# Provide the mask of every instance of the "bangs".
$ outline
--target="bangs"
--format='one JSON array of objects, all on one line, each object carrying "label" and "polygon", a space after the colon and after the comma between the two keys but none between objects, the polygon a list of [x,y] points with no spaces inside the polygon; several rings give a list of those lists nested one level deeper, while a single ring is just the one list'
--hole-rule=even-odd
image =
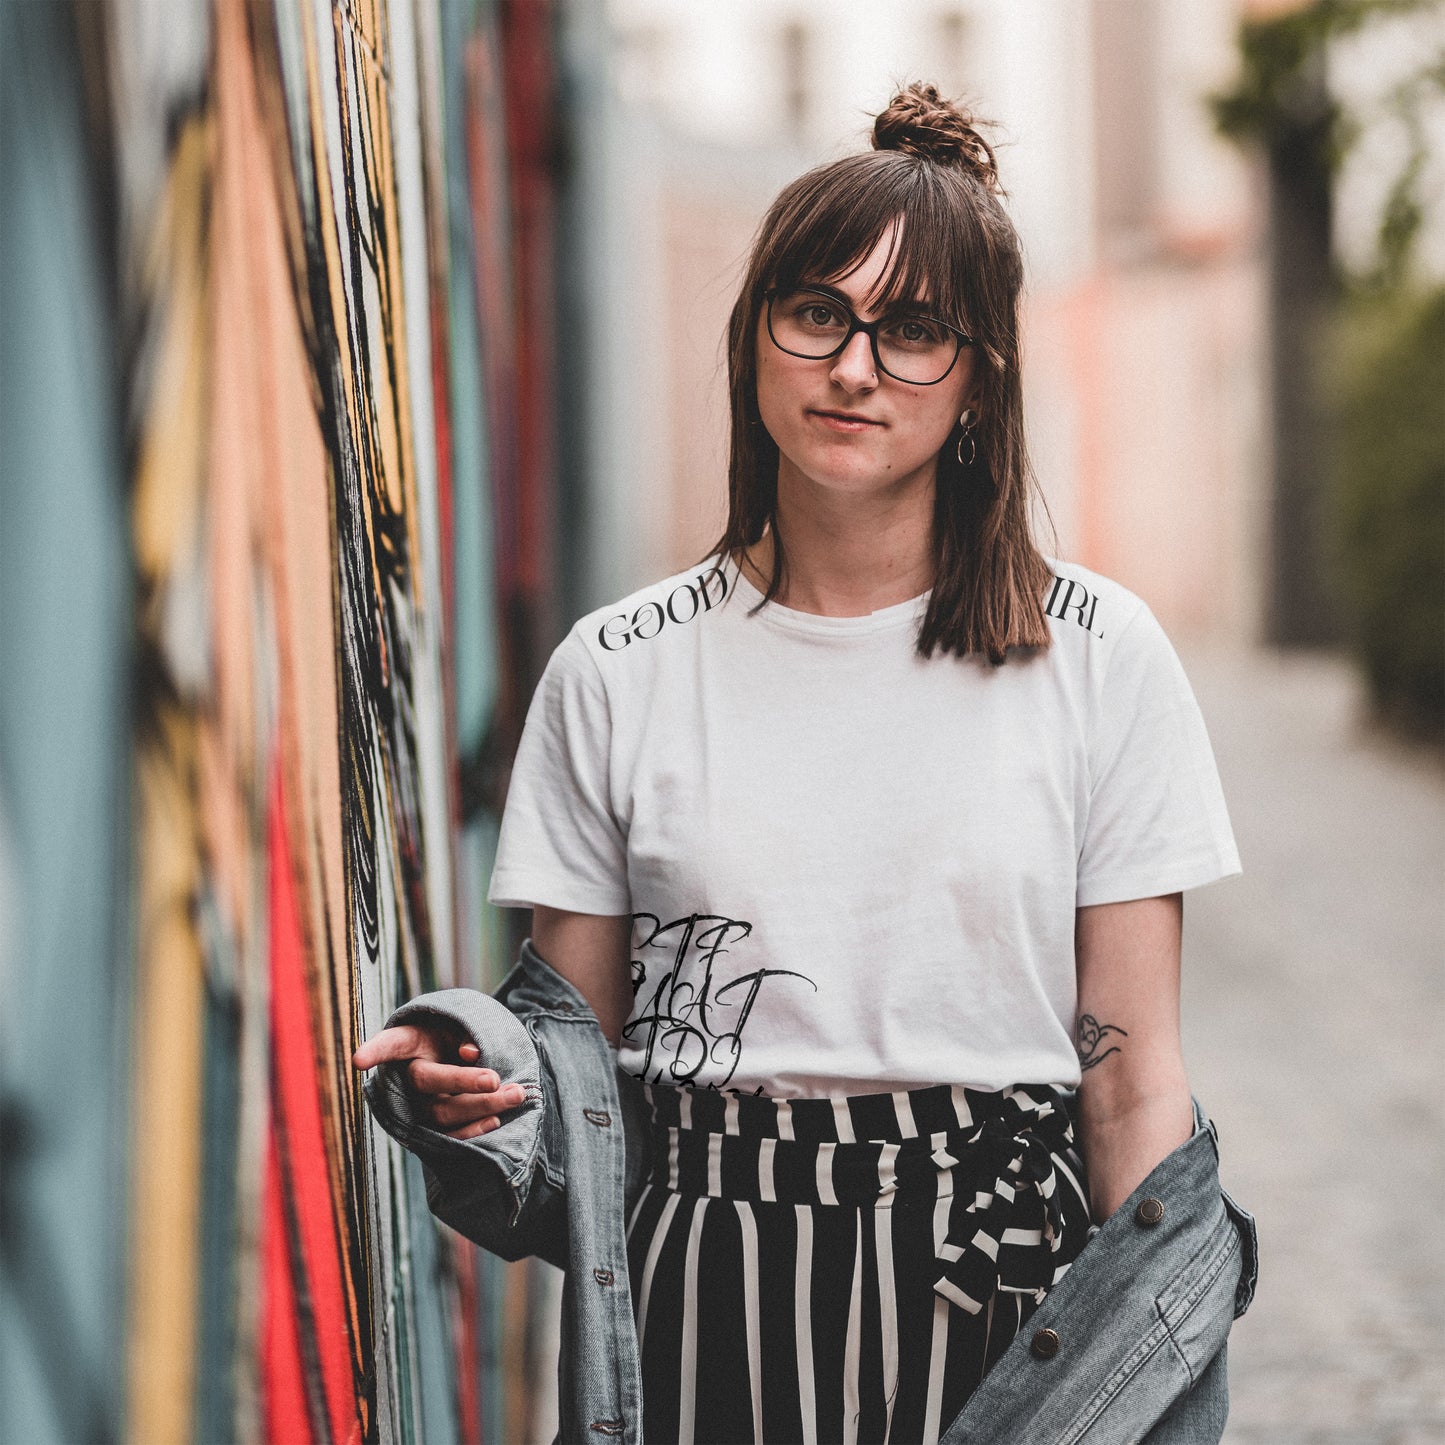
[{"label": "bangs", "polygon": [[972,206],[960,203],[957,188],[968,183],[897,154],[874,153],[853,157],[802,177],[773,238],[764,284],[786,287],[809,283],[835,283],[855,271],[894,222],[902,222],[892,239],[888,261],[878,283],[864,299],[864,308],[880,310],[925,300],[930,313],[975,337],[987,308],[979,305],[967,278],[978,273],[985,241]]}]

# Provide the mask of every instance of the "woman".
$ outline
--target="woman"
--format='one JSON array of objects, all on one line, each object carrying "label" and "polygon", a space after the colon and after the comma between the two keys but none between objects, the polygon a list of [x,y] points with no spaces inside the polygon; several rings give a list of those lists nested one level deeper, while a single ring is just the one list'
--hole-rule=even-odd
[{"label": "woman", "polygon": [[[1099,1226],[1196,1127],[1178,1036],[1181,891],[1239,870],[1205,727],[1172,648],[1145,604],[1115,582],[1041,554],[1030,535],[1032,485],[1023,443],[1018,312],[1023,265],[988,143],[932,86],[911,85],[877,116],[873,151],[819,167],[784,189],[761,225],[728,332],[732,428],[729,525],[703,563],[581,620],[554,654],[536,693],[516,762],[489,896],[497,905],[533,907],[532,947],[583,995],[652,1109],[651,1177],[628,1218],[627,1256],[641,1352],[645,1432],[652,1440],[936,1440]],[[357,1052],[357,1066],[410,1058],[409,1080],[435,1128],[463,1140],[494,1131],[524,1096],[446,1029],[390,1028]]]}]

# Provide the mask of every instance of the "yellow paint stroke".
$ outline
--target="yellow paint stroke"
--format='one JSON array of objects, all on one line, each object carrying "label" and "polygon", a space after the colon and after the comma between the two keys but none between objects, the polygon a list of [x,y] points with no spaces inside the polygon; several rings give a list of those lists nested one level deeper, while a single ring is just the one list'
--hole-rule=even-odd
[{"label": "yellow paint stroke", "polygon": [[[196,805],[196,723],[193,705],[151,699],[136,757],[137,904],[128,1353],[128,1434],[151,1445],[188,1440],[192,1423],[202,1110],[203,971],[194,913],[201,876],[201,837]],[[202,566],[199,551],[206,393],[206,261],[204,231],[212,157],[212,132],[207,116],[189,119],[178,136],[145,274],[146,295],[154,310],[154,369],[138,440],[133,522],[141,601],[138,624],[143,647],[167,656],[166,600],[170,588]]]}]

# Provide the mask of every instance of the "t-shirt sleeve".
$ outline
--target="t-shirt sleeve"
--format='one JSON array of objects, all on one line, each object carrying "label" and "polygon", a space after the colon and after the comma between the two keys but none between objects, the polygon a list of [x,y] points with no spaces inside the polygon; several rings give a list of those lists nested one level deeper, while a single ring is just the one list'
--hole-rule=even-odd
[{"label": "t-shirt sleeve", "polygon": [[1090,798],[1078,868],[1076,904],[1082,906],[1154,896],[1192,888],[1242,871],[1216,764],[1201,712],[1176,652],[1150,609],[1142,604],[1120,634],[1105,673],[1089,750]]},{"label": "t-shirt sleeve", "polygon": [[602,680],[581,636],[575,630],[555,649],[531,700],[511,775],[487,899],[496,906],[522,907],[537,904],[583,913],[618,915],[630,912],[625,834],[612,808],[610,794],[611,713]]}]

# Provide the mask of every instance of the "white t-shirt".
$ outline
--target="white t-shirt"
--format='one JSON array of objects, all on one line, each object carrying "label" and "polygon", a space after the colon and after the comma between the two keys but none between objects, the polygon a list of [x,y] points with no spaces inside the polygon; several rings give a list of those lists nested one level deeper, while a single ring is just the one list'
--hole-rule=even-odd
[{"label": "white t-shirt", "polygon": [[581,618],[553,654],[532,700],[511,779],[489,894],[492,903],[633,916],[633,1005],[619,1057],[624,1068],[648,1081],[795,1096],[877,1092],[943,1083],[993,1090],[1015,1083],[1077,1085],[1075,907],[1173,893],[1241,870],[1205,725],[1176,653],[1147,605],[1125,588],[1082,567],[1059,562],[1047,597],[1053,646],[993,666],[984,658],[918,657],[913,643],[928,594],[860,617],[823,617],[768,603],[731,560],[673,576]]}]

